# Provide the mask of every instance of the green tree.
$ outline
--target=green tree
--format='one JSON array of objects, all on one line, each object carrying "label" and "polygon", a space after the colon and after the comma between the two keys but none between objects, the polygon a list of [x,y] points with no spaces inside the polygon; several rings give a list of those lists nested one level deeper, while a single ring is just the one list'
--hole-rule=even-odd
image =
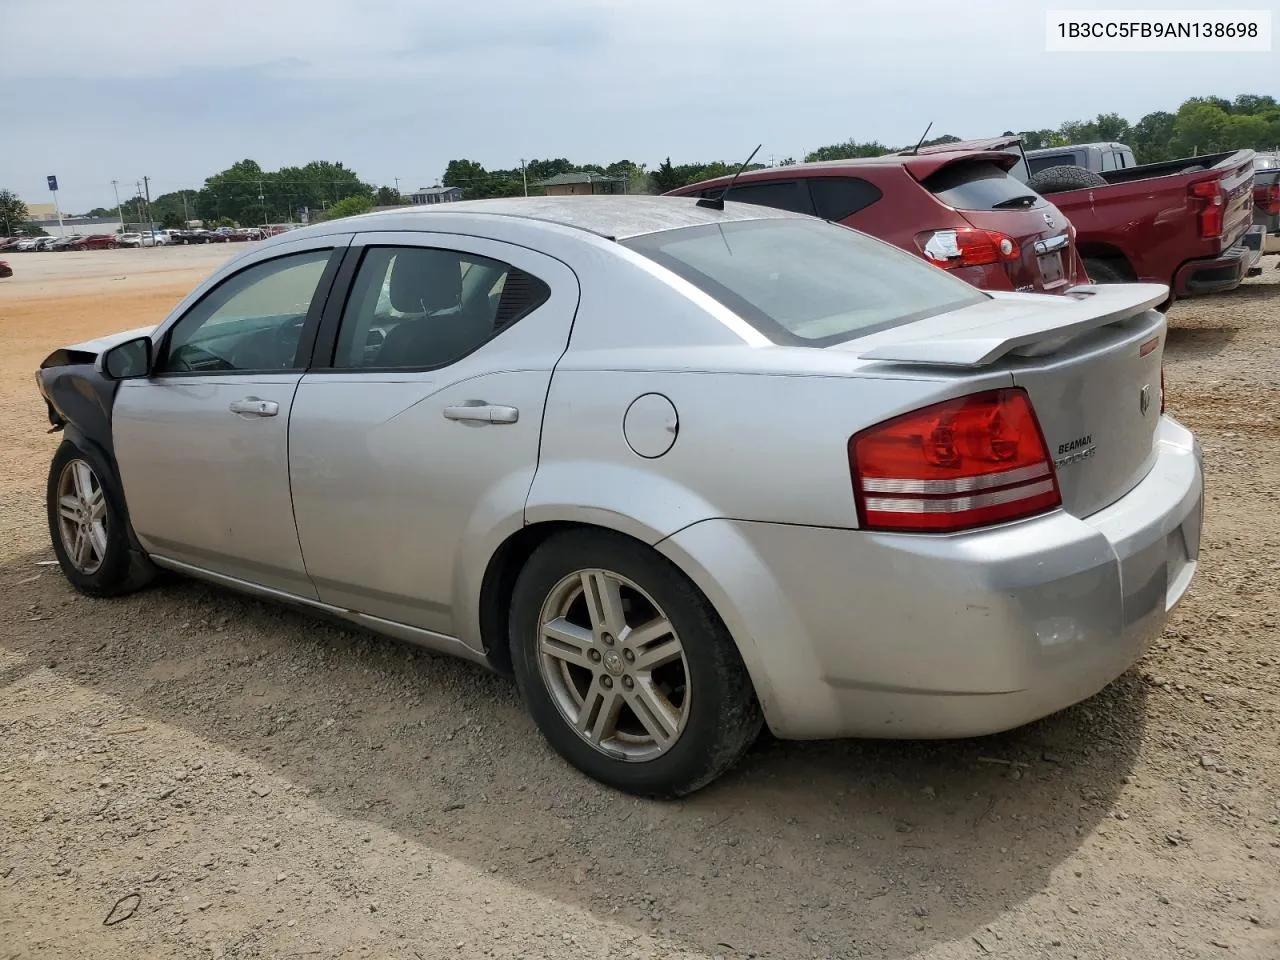
[{"label": "green tree", "polygon": [[383,186],[378,189],[374,202],[378,206],[396,206],[404,203],[403,198],[398,191],[388,186]]},{"label": "green tree", "polygon": [[652,187],[658,194],[665,193],[684,185],[685,181],[681,177],[672,164],[669,155],[653,172],[650,178]]},{"label": "green tree", "polygon": [[102,218],[117,217],[117,212],[116,208],[112,208],[96,207],[87,212],[84,216],[94,218]]},{"label": "green tree", "polygon": [[1106,142],[1125,142],[1128,138],[1131,130],[1129,122],[1115,112],[1106,114],[1099,114],[1094,122],[1095,127],[1097,128],[1099,140]]},{"label": "green tree", "polygon": [[13,236],[18,234],[29,220],[29,212],[27,206],[14,192],[7,189],[0,189],[0,228],[5,236]]},{"label": "green tree", "polygon": [[1132,148],[1139,163],[1151,163],[1174,159],[1172,144],[1176,117],[1171,113],[1164,111],[1155,111],[1144,116],[1131,128],[1127,143]]},{"label": "green tree", "polygon": [[353,195],[337,202],[326,208],[324,220],[332,220],[357,215],[368,211],[373,207],[373,202],[369,197],[361,195]]},{"label": "green tree", "polygon": [[824,146],[812,151],[805,156],[805,162],[812,162],[882,156],[890,152],[889,148],[877,141],[861,142],[850,139],[843,142]]},{"label": "green tree", "polygon": [[347,197],[358,196],[373,200],[376,190],[339,162],[313,161],[301,167],[284,167],[276,171],[265,171],[253,160],[247,158],[208,178],[197,196],[195,215],[209,222],[228,218],[240,223],[252,224],[295,220],[301,207],[320,210]]}]

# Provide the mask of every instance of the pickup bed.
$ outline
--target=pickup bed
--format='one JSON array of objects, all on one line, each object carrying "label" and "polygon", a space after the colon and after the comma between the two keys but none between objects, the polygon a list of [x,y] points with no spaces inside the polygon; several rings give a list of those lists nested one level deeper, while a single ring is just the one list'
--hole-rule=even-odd
[{"label": "pickup bed", "polygon": [[1241,242],[1254,220],[1254,150],[1244,150],[1124,168],[1097,173],[1073,166],[1050,168],[1028,178],[1023,164],[1011,171],[1053,202],[1070,220],[1077,231],[1077,247],[1094,282],[1158,282],[1170,287],[1170,300],[1236,288],[1258,260],[1258,253]]}]

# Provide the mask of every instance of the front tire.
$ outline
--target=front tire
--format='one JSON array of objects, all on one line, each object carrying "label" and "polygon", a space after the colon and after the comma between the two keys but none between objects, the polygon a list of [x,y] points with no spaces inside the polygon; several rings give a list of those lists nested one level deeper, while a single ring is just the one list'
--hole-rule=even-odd
[{"label": "front tire", "polygon": [[670,799],[693,792],[727,771],[756,739],[763,722],[752,684],[731,636],[708,601],[678,569],[647,546],[609,531],[574,530],[552,536],[534,552],[517,579],[512,599],[510,627],[513,666],[522,699],[547,741],[566,761],[597,781],[633,794]]},{"label": "front tire", "polygon": [[155,571],[149,561],[132,550],[123,498],[116,479],[99,457],[86,454],[70,440],[63,440],[51,463],[47,484],[47,511],[52,545],[63,574],[79,592],[96,597],[116,596],[139,589],[152,579]]}]

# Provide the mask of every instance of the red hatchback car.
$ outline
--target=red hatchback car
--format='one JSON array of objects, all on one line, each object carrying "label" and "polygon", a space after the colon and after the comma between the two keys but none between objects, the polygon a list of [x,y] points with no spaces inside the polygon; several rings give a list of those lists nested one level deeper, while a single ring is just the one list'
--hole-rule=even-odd
[{"label": "red hatchback car", "polygon": [[[724,199],[759,204],[820,216],[894,244],[949,271],[977,287],[990,290],[1057,293],[1090,281],[1076,249],[1074,228],[1053,204],[1006,173],[1020,158],[999,150],[1019,141],[1005,138],[948,144],[880,157],[790,165],[742,173]],[[672,195],[719,196],[732,178],[722,177],[671,190]]]},{"label": "red hatchback car", "polygon": [[111,249],[117,248],[118,244],[116,237],[112,235],[89,235],[69,245],[71,250]]}]

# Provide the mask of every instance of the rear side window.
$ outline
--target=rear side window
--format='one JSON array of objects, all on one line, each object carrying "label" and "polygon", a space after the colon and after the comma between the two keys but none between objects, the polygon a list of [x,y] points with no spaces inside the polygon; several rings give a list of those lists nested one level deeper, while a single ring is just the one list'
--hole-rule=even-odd
[{"label": "rear side window", "polygon": [[1072,153],[1067,152],[1040,156],[1028,158],[1028,166],[1032,175],[1054,166],[1067,165],[1076,165],[1076,156]]},{"label": "rear side window", "polygon": [[[766,181],[743,183],[734,186],[724,198],[729,201],[756,204],[798,213],[813,214],[813,209],[803,184],[796,180],[772,180]],[[719,186],[702,192],[704,196],[718,196],[724,188]]]},{"label": "rear side window", "polygon": [[1044,199],[990,161],[956,162],[943,168],[924,180],[923,184],[938,200],[954,209],[980,211],[999,209],[1026,209],[1046,204]]},{"label": "rear side window", "polygon": [[860,178],[848,177],[817,177],[807,180],[816,215],[826,220],[840,221],[863,209],[881,198],[882,192],[874,185]]},{"label": "rear side window", "polygon": [[707,224],[659,232],[623,241],[624,245],[666,267],[727,307],[777,344],[824,346],[982,302],[988,296],[961,280],[893,246],[846,227],[811,219],[781,218]]}]

